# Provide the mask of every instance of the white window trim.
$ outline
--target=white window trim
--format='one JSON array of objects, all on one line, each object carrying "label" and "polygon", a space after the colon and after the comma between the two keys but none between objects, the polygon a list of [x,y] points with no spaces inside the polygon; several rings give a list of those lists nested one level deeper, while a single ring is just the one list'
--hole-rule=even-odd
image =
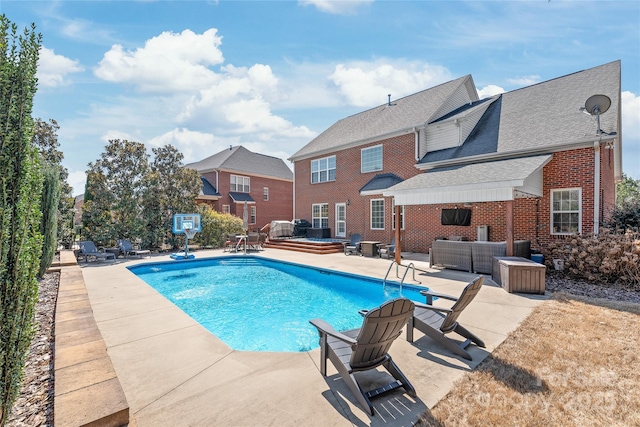
[{"label": "white window trim", "polygon": [[[554,218],[553,220],[554,213],[558,213],[553,209],[553,197],[554,193],[568,191],[573,191],[577,190],[579,199],[578,202],[579,203],[578,210],[578,234],[582,234],[582,200],[583,202],[582,193],[582,188],[578,187],[572,188],[562,188],[554,189],[550,190],[549,200],[550,212],[550,234],[552,235],[563,236],[572,235],[575,233],[569,232],[554,232]],[[557,211],[560,212],[575,212],[573,211]]]},{"label": "white window trim", "polygon": [[[232,174],[230,176],[230,191],[245,193],[250,193],[250,178],[251,177]],[[238,190],[238,179],[242,179],[242,189]],[[245,184],[245,180],[246,181],[248,189],[247,191],[244,191]],[[232,182],[234,177],[235,179],[235,184]],[[234,190],[233,188],[234,184],[236,189]]]},{"label": "white window trim", "polygon": [[269,199],[269,189],[268,187],[264,187],[263,190],[263,201],[268,201]]},{"label": "white window trim", "polygon": [[[328,228],[328,211],[329,211],[328,207],[329,203],[315,203],[313,204],[312,205],[312,224],[314,228],[326,228],[322,226],[325,221]],[[314,210],[315,206],[319,206],[319,210],[320,216],[316,217],[314,215]],[[327,206],[326,207],[327,216],[325,217],[322,216],[322,208],[323,206]],[[315,227],[315,220],[318,219],[319,221],[319,226],[321,227]]]},{"label": "white window trim", "polygon": [[[373,230],[384,230],[385,228],[385,201],[382,197],[382,199],[371,199],[370,202],[370,229]],[[376,227],[373,226],[373,204],[374,202],[378,202],[381,201],[382,203],[382,228]]]},{"label": "white window trim", "polygon": [[[328,182],[333,182],[336,180],[335,176],[337,173],[337,166],[336,155],[311,160],[310,167],[310,181],[312,184],[316,184]],[[316,161],[319,164],[322,160],[326,160],[327,164],[327,168],[322,170],[318,168],[317,172],[318,174],[318,181],[316,182],[313,181],[313,176],[314,172],[313,169],[313,165]],[[326,170],[326,180],[320,180],[321,172]],[[335,164],[335,168],[329,168],[329,159],[333,159],[334,159],[333,163]],[[332,169],[334,172],[334,178],[330,180],[330,172]]]},{"label": "white window trim", "polygon": [[[335,203],[335,237],[346,237],[346,202]],[[344,213],[344,219],[339,219],[339,210],[342,210]],[[342,225],[344,230],[340,231]]]},{"label": "white window trim", "polygon": [[[361,149],[361,173],[367,173],[379,171],[383,170],[383,146],[384,145],[380,144],[378,145]],[[380,168],[367,170],[364,170],[363,165],[364,165],[363,160],[363,156],[365,151],[368,151],[376,148],[380,148]]]},{"label": "white window trim", "polygon": [[222,205],[222,211],[223,213],[230,214],[230,205]]},{"label": "white window trim", "polygon": [[257,210],[255,205],[251,205],[253,206],[250,206],[250,215],[249,224],[251,225],[255,225],[257,221]]}]

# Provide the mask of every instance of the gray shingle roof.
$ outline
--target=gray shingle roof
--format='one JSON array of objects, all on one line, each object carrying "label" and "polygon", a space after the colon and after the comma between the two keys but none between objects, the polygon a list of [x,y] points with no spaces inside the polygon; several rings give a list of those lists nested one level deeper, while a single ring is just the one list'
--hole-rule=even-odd
[{"label": "gray shingle roof", "polygon": [[426,190],[441,187],[447,187],[472,184],[477,185],[516,180],[524,180],[544,164],[550,160],[550,155],[535,156],[493,161],[442,168],[431,170],[408,179],[392,187],[389,191],[396,191],[422,189]]},{"label": "gray shingle roof", "polygon": [[606,94],[611,100],[611,108],[601,116],[601,129],[609,133],[614,132],[619,133],[618,125],[620,93],[620,60],[502,94],[487,110],[465,142],[461,146],[427,153],[418,163],[425,164],[488,154],[508,154],[513,151],[526,150],[537,150],[577,142],[596,135],[597,127],[596,118],[580,111],[589,97],[596,94]]},{"label": "gray shingle roof", "polygon": [[596,94],[606,94],[611,100],[611,108],[601,116],[601,128],[606,132],[619,132],[618,123],[620,95],[621,65],[620,60],[606,64],[503,94],[498,145],[498,152],[506,152],[526,148],[534,148],[542,146],[574,142],[596,134],[596,118],[579,111],[589,97]]},{"label": "gray shingle roof", "polygon": [[196,170],[201,173],[213,170],[223,170],[251,175],[258,175],[288,180],[293,180],[293,174],[291,170],[282,159],[252,152],[242,146],[235,146],[228,150],[222,151],[200,161],[185,165],[185,167]]},{"label": "gray shingle roof", "polygon": [[377,191],[386,189],[403,181],[403,179],[396,175],[392,173],[385,173],[383,174],[378,174],[376,175],[360,189],[360,192]]},{"label": "gray shingle roof", "polygon": [[216,189],[206,178],[202,177],[201,178],[202,184],[201,195],[208,196],[220,196]]},{"label": "gray shingle roof", "polygon": [[471,80],[472,76],[468,75],[394,101],[391,106],[385,104],[363,112],[342,119],[335,123],[293,155],[290,160],[298,160],[342,148],[354,143],[398,131],[407,130],[438,118],[433,116],[460,86]]}]

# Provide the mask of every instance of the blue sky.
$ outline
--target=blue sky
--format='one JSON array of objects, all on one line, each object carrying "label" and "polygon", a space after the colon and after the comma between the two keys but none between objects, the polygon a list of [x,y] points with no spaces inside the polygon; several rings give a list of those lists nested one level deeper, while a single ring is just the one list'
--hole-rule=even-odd
[{"label": "blue sky", "polygon": [[58,1],[0,0],[0,11],[22,29],[33,22],[44,37],[39,66],[39,89],[35,99],[33,116],[59,121],[59,140],[75,195],[83,192],[87,164],[98,159],[109,139],[117,138],[143,142],[149,149],[171,143],[185,155],[185,163],[199,160],[234,145],[286,159],[340,118],[386,103],[388,93],[395,99],[470,73],[482,97],[508,91],[620,59],[622,63],[623,135],[623,172],[640,180],[640,2],[632,1],[382,1],[365,0],[353,1]]}]

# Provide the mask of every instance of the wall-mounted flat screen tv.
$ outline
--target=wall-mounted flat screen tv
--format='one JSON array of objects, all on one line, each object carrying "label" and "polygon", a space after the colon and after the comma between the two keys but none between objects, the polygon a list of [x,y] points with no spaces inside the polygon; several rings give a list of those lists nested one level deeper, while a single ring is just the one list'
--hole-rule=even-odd
[{"label": "wall-mounted flat screen tv", "polygon": [[469,226],[471,221],[471,209],[443,209],[441,215],[441,225],[454,225]]}]

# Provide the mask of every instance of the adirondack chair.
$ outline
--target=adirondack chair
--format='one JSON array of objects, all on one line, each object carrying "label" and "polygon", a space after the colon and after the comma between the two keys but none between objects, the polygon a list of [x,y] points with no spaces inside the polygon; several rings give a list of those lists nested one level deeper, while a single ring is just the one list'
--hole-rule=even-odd
[{"label": "adirondack chair", "polygon": [[[415,389],[393,361],[388,352],[391,345],[399,335],[414,311],[414,303],[406,298],[399,298],[386,302],[379,307],[362,313],[364,317],[362,327],[358,329],[342,332],[338,332],[329,324],[321,319],[313,319],[309,322],[317,328],[320,335],[321,358],[320,363],[321,375],[326,376],[326,360],[330,359],[349,388],[356,398],[360,405],[374,416],[374,410],[370,400],[372,398],[402,386],[410,396],[416,397]],[[381,365],[396,379],[392,383],[369,391],[364,391],[353,373],[375,369]]]},{"label": "adirondack chair", "polygon": [[[413,329],[416,328],[453,353],[466,359],[472,360],[471,355],[465,350],[472,342],[481,347],[485,347],[484,342],[457,322],[458,317],[461,313],[474,298],[483,285],[484,277],[480,275],[464,288],[460,296],[456,298],[448,295],[435,293],[430,291],[419,292],[427,298],[427,304],[416,303],[413,317],[409,321],[406,334],[407,341],[413,342]],[[432,306],[434,297],[455,301],[454,305],[450,309]],[[450,339],[447,334],[454,332],[467,339],[461,343]]]},{"label": "adirondack chair", "polygon": [[90,241],[79,241],[78,244],[80,250],[79,257],[84,257],[87,263],[90,256],[97,260],[101,260],[112,259],[115,261],[115,254],[113,253],[103,252],[99,251],[94,242]]},{"label": "adirondack chair", "polygon": [[361,246],[360,241],[361,243],[362,238],[360,234],[352,234],[350,237],[350,241],[343,243],[345,255],[355,254],[362,255]]}]

